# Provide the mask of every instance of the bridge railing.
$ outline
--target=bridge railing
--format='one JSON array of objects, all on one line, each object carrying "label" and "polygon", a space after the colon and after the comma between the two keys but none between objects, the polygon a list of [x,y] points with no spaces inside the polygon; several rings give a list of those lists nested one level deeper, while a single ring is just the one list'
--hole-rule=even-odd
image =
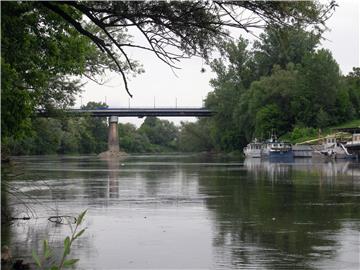
[{"label": "bridge railing", "polygon": [[[109,108],[87,109],[68,109],[63,111],[66,115],[79,116],[87,115],[95,117],[107,117],[111,116],[128,117],[143,117],[147,116],[180,117],[207,117],[212,115],[215,113],[211,110],[206,108],[200,107],[160,107],[133,107],[131,108],[121,107],[119,108]],[[40,110],[38,112],[40,116],[50,116],[46,111]]]},{"label": "bridge railing", "polygon": [[[118,107],[100,108],[95,108],[98,109],[207,109],[206,107],[200,106],[120,106]],[[73,110],[83,109],[80,107],[71,107],[67,109],[69,110]]]}]

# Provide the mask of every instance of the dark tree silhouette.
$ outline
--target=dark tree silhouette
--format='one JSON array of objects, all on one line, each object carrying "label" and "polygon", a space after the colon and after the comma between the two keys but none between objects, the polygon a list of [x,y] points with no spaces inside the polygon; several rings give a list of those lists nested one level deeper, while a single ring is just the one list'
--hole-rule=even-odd
[{"label": "dark tree silhouette", "polygon": [[[125,72],[127,68],[133,69],[132,61],[125,50],[130,47],[153,52],[161,60],[173,68],[178,68],[175,64],[183,58],[194,56],[200,56],[207,60],[212,49],[218,45],[220,41],[229,37],[229,28],[238,28],[249,32],[251,28],[259,28],[270,24],[275,25],[294,25],[306,27],[310,26],[321,32],[321,26],[331,14],[336,4],[332,0],[327,6],[311,1],[288,2],[276,1],[191,1],[182,2],[174,1],[169,2],[163,1],[101,1],[89,2],[81,1],[49,2],[45,1],[39,3],[60,16],[79,32],[92,40],[100,50],[112,60],[121,74],[127,91],[130,95]],[[136,28],[147,41],[146,45],[127,42],[124,38],[124,28]],[[84,15],[80,17],[75,13],[69,12],[69,6]],[[125,59],[126,66],[121,62]]]}]

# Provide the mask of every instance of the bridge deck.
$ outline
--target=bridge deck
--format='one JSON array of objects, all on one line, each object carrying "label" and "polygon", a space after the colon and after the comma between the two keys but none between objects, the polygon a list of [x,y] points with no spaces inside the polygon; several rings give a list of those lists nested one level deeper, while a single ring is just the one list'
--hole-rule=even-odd
[{"label": "bridge deck", "polygon": [[[87,115],[95,117],[107,117],[111,116],[128,117],[139,117],[152,116],[175,117],[207,117],[213,115],[213,111],[205,108],[189,108],[191,107],[184,108],[178,107],[180,108],[118,108],[96,109],[92,110],[76,109],[69,109],[65,111],[67,114],[71,114],[73,116],[82,116]],[[45,114],[47,113],[41,112],[39,114]]]}]

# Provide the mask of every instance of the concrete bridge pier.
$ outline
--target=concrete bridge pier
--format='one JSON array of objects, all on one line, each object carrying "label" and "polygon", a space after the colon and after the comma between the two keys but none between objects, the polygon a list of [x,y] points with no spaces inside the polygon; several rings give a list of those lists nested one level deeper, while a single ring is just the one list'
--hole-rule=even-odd
[{"label": "concrete bridge pier", "polygon": [[118,127],[118,116],[110,116],[109,119],[109,123],[108,142],[108,151],[113,152],[118,152],[120,151],[119,146]]},{"label": "concrete bridge pier", "polygon": [[97,155],[101,158],[108,159],[114,159],[112,158],[121,159],[125,157],[126,157],[126,153],[120,151],[119,146],[118,125],[118,116],[110,116],[109,119],[108,141],[108,150]]}]

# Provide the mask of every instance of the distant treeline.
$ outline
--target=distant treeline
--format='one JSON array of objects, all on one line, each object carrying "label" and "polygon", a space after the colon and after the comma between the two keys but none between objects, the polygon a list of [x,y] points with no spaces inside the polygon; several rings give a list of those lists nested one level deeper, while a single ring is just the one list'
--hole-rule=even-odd
[{"label": "distant treeline", "polygon": [[[62,117],[61,115],[57,118],[36,118],[32,120],[31,127],[32,132],[27,136],[17,140],[11,139],[7,142],[7,147],[12,155],[30,155],[53,154],[84,154],[99,153],[107,150],[108,129],[107,118],[86,117],[74,118]],[[179,151],[180,147],[180,128],[167,120],[163,120],[153,117],[148,117],[139,128],[129,123],[119,123],[118,128],[120,147],[121,150],[129,153],[160,152]],[[103,108],[108,106],[103,103],[90,102],[85,106],[82,107],[85,109]]]}]

